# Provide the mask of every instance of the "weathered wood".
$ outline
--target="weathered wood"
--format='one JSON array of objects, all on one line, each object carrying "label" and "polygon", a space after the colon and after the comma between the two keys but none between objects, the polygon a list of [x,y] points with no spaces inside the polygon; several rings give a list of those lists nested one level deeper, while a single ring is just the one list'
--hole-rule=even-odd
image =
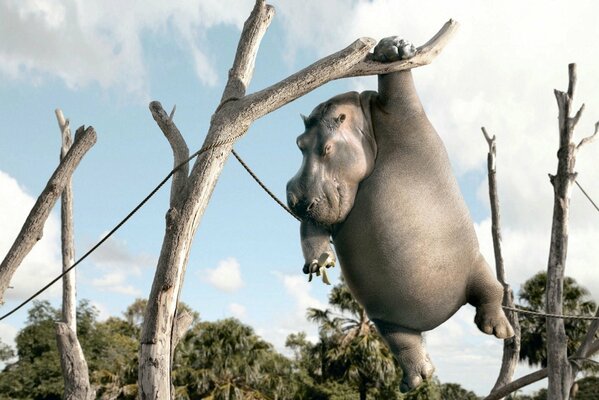
[{"label": "weathered wood", "polygon": [[[172,149],[174,158],[174,168],[178,167],[189,158],[189,149],[183,137],[173,121],[175,107],[169,116],[168,116],[158,101],[152,101],[149,107],[152,115],[168,141]],[[170,206],[174,208],[177,199],[182,198],[187,182],[189,167],[188,163],[184,163],[173,175],[170,194]]]},{"label": "weathered wood", "polygon": [[96,134],[93,127],[80,127],[76,133],[74,143],[51,177],[29,214],[21,230],[0,266],[0,303],[3,302],[4,294],[14,274],[22,261],[38,240],[42,238],[44,225],[53,207],[75,169],[85,154],[93,145],[96,141]]},{"label": "weathered wood", "polygon": [[[559,144],[557,174],[549,177],[554,189],[554,202],[550,249],[547,270],[546,303],[546,312],[552,314],[563,314],[563,284],[567,255],[569,207],[572,188],[576,175],[574,170],[576,145],[572,142],[574,124],[578,121],[570,117],[572,103],[576,82],[576,64],[569,64],[569,83],[567,92],[554,91],[557,100],[559,111]],[[572,371],[567,355],[567,338],[563,319],[553,318],[547,318],[547,365],[549,373],[548,394],[548,400],[564,400],[568,398],[573,381]]]},{"label": "weathered wood", "polygon": [[[72,179],[69,177],[61,194],[61,237],[62,263],[63,271],[66,271],[74,262],[75,255],[74,250],[73,220],[72,209]],[[71,330],[76,335],[77,331],[76,324],[76,296],[75,271],[73,270],[63,276],[62,281],[63,288],[62,301],[62,320]],[[62,161],[68,152],[72,144],[72,140],[69,123],[65,118],[61,110],[56,108],[55,112],[60,130],[62,141],[60,155],[60,161]]]},{"label": "weathered wood", "polygon": [[[492,232],[495,260],[497,278],[504,288],[503,305],[513,308],[514,306],[512,288],[506,283],[504,263],[502,252],[500,219],[499,202],[496,175],[496,136],[490,137],[483,126],[482,131],[489,147],[487,162],[488,172],[488,180],[492,222]],[[520,325],[516,313],[512,311],[506,311],[506,315],[514,331],[514,336],[504,340],[504,344],[501,368],[497,379],[492,391],[502,387],[511,382],[514,373],[519,360],[520,342]]]},{"label": "weathered wood", "polygon": [[[173,397],[170,381],[172,353],[176,341],[174,316],[192,241],[225,162],[231,151],[234,141],[244,135],[252,122],[329,81],[347,76],[354,65],[366,60],[368,51],[376,44],[373,39],[358,40],[347,48],[323,59],[277,84],[253,94],[244,95],[254,70],[254,62],[261,38],[271,21],[274,9],[262,0],[257,0],[254,9],[245,24],[238,46],[234,64],[231,70],[221,103],[211,118],[211,124],[203,146],[210,149],[198,156],[183,190],[167,213],[164,239],[145,315],[142,331],[139,365],[140,399],[168,399]],[[363,75],[379,73],[380,68],[372,64],[357,72]],[[396,70],[412,68],[414,65],[400,63],[395,65]],[[435,48],[426,50],[432,54],[441,50]]]},{"label": "weathered wood", "polygon": [[95,398],[95,393],[91,388],[89,382],[88,367],[86,362],[79,342],[75,333],[65,323],[60,322],[56,323],[57,342],[64,379],[65,385],[64,400],[91,400]]},{"label": "weathered wood", "polygon": [[430,41],[418,48],[417,54],[410,59],[389,63],[382,63],[371,60],[370,50],[375,46],[376,40],[369,38],[360,38],[344,49],[320,60],[292,75],[280,82],[260,91],[246,96],[238,102],[241,109],[242,121],[253,121],[304,95],[330,81],[343,78],[383,74],[409,69],[430,64],[433,60],[442,50],[452,36],[457,31],[458,23],[450,19]]},{"label": "weathered wood", "polygon": [[[77,337],[76,318],[76,282],[75,271],[73,270],[64,275],[62,279],[63,287],[62,324],[57,325],[57,341],[59,349],[65,389],[65,399],[82,400],[92,399],[94,395],[89,382],[89,375],[86,361]],[[70,176],[61,195],[61,239],[63,272],[73,265],[75,253],[74,248],[73,219],[72,180]],[[55,112],[60,130],[62,142],[60,156],[60,162],[66,156],[72,145],[72,141],[69,124],[60,109],[56,109]]]},{"label": "weathered wood", "polygon": [[[524,387],[548,377],[548,368],[544,368],[524,376],[494,391],[482,400],[498,400]],[[587,348],[586,353],[576,354],[569,359],[574,362],[581,359],[587,359],[599,352],[599,340],[594,340]]]}]

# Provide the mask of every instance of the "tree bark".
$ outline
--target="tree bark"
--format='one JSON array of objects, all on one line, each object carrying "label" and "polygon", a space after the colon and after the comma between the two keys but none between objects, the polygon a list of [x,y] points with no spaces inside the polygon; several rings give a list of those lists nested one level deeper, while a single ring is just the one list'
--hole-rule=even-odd
[{"label": "tree bark", "polygon": [[[489,193],[492,219],[492,232],[495,260],[497,278],[504,288],[503,305],[514,308],[512,288],[506,283],[503,255],[502,256],[501,234],[499,204],[496,175],[496,136],[491,137],[487,134],[486,130],[483,126],[482,130],[489,147],[487,162],[488,170]],[[504,340],[504,344],[501,368],[500,372],[492,391],[504,386],[511,382],[514,373],[519,360],[520,342],[520,327],[518,318],[515,312],[506,310],[506,315],[514,330],[514,337],[510,338]]]},{"label": "tree bark", "polygon": [[[554,188],[554,199],[553,218],[549,256],[547,271],[546,302],[546,312],[552,314],[563,314],[563,284],[567,256],[569,205],[572,187],[576,174],[574,170],[576,146],[572,141],[573,131],[583,109],[581,108],[575,117],[570,117],[572,103],[576,81],[576,64],[569,64],[569,83],[568,92],[554,91],[557,100],[559,111],[559,136],[558,165],[556,175],[550,175],[550,180]],[[567,399],[574,380],[571,367],[567,355],[567,338],[563,319],[555,318],[547,318],[547,365],[549,373],[548,400],[562,400]]]},{"label": "tree bark", "polygon": [[76,133],[74,143],[51,177],[29,214],[19,234],[4,259],[0,265],[0,303],[3,302],[5,292],[14,274],[22,261],[38,240],[42,238],[44,225],[55,203],[67,184],[68,180],[84,155],[96,143],[96,134],[93,127],[80,127]]},{"label": "tree bark", "polygon": [[65,385],[64,400],[91,400],[95,398],[95,392],[91,388],[89,382],[88,367],[86,362],[80,345],[76,335],[65,323],[59,322],[56,324],[58,349],[60,356],[61,365],[63,372]]},{"label": "tree bark", "polygon": [[324,58],[301,71],[270,87],[250,95],[245,94],[252,75],[259,44],[274,15],[274,8],[266,4],[264,0],[257,0],[241,34],[234,63],[219,106],[213,115],[208,133],[203,146],[207,151],[199,155],[180,195],[174,197],[166,216],[166,227],[162,248],[146,310],[142,332],[139,366],[140,399],[162,400],[172,398],[170,373],[174,340],[175,311],[193,238],[222,169],[235,141],[243,136],[253,121],[332,80],[350,76],[366,75],[403,70],[430,63],[455,30],[457,23],[450,21],[433,40],[422,47],[422,51],[410,60],[382,65],[368,60],[368,52],[375,44],[374,39],[359,39],[344,50]]},{"label": "tree bark", "polygon": [[[57,338],[65,389],[64,396],[65,400],[90,400],[94,398],[96,393],[90,387],[88,367],[81,347],[77,337],[76,320],[76,293],[75,272],[74,270],[63,276],[63,289],[62,322],[56,325]],[[69,176],[61,196],[61,235],[63,272],[74,264],[74,245],[72,201],[72,180]],[[71,148],[72,142],[69,124],[61,110],[55,110],[61,134],[62,142],[60,156],[61,162]]]},{"label": "tree bark", "polygon": [[[73,220],[72,207],[72,180],[69,176],[61,195],[61,235],[62,263],[63,271],[67,270],[74,262],[75,255],[74,248]],[[76,335],[77,331],[76,324],[76,296],[75,271],[73,270],[63,276],[62,282],[63,286],[62,307],[62,320],[72,331]],[[56,109],[55,112],[58,122],[61,134],[62,142],[60,156],[60,161],[62,161],[71,147],[72,141],[69,123],[64,117],[63,113],[60,109]]]}]

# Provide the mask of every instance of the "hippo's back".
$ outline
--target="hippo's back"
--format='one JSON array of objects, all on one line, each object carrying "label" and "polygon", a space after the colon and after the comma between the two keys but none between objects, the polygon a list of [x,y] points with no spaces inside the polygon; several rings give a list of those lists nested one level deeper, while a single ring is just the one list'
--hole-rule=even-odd
[{"label": "hippo's back", "polygon": [[345,278],[353,294],[365,308],[371,319],[380,319],[416,330],[429,330],[441,324],[466,302],[465,294],[471,267],[479,255],[478,244],[469,213],[452,172],[444,146],[425,116],[404,119],[400,124],[384,120],[393,116],[378,113],[373,115],[378,151],[375,168],[371,175],[361,183],[352,210],[344,222],[336,227],[334,239],[336,249]]}]

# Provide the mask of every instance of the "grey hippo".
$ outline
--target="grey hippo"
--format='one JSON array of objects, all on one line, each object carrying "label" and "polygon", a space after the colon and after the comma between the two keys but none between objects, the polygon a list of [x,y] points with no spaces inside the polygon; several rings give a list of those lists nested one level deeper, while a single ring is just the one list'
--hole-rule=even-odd
[{"label": "grey hippo", "polygon": [[[317,106],[308,117],[304,117],[305,131],[296,139],[303,156],[301,168],[287,185],[287,200],[290,207],[302,220],[300,230],[302,251],[305,259],[304,272],[309,273],[334,263],[335,257],[329,242],[332,238],[345,280],[352,294],[364,308],[398,361],[403,371],[402,391],[410,391],[432,375],[434,368],[423,345],[422,332],[431,330],[443,323],[467,302],[476,308],[475,323],[482,332],[501,338],[513,337],[513,330],[501,307],[503,290],[480,252],[471,217],[452,171],[445,147],[427,117],[415,88],[410,69],[378,76],[378,91],[350,92],[338,95]],[[416,49],[408,43],[393,37],[382,40],[375,48],[373,58],[381,63],[411,57]]]}]

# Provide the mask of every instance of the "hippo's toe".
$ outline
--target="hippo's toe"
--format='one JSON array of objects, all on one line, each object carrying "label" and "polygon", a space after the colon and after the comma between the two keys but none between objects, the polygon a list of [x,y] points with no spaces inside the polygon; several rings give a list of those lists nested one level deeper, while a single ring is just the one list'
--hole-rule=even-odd
[{"label": "hippo's toe", "polygon": [[400,38],[397,36],[392,36],[380,40],[373,50],[373,60],[381,62],[390,62],[407,59],[412,57],[416,54],[417,50],[412,43]]},{"label": "hippo's toe", "polygon": [[514,331],[499,304],[487,304],[477,307],[475,318],[475,322],[478,328],[483,332],[497,337],[501,339],[506,339],[514,336]]},{"label": "hippo's toe", "polygon": [[407,368],[403,371],[404,375],[400,387],[400,392],[405,393],[418,387],[422,382],[422,381],[431,377],[434,371],[434,367],[430,361],[427,353],[425,356],[417,360],[412,360],[411,364],[408,364]]}]

